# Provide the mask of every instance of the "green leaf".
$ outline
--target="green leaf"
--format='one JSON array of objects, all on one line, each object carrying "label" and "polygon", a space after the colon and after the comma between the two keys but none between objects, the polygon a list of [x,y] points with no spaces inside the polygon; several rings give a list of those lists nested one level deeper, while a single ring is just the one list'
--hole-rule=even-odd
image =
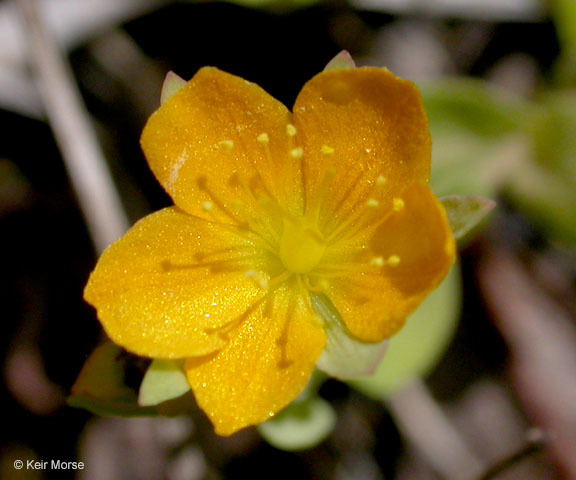
[{"label": "green leaf", "polygon": [[576,48],[576,2],[573,0],[554,0],[550,3],[552,7],[551,11],[561,45],[562,49],[574,51]]},{"label": "green leaf", "polygon": [[540,107],[539,114],[531,124],[529,134],[532,140],[535,154],[535,160],[545,169],[556,172],[567,177],[571,182],[576,182],[576,93],[572,90],[563,90],[548,93],[544,98]]},{"label": "green leaf", "polygon": [[461,239],[478,226],[496,206],[495,202],[489,199],[478,196],[448,196],[440,199],[446,211],[448,220],[455,239]]},{"label": "green leaf", "polygon": [[461,295],[461,283],[458,268],[454,267],[445,280],[408,319],[406,324],[400,332],[390,339],[388,350],[375,375],[370,378],[357,380],[349,382],[351,386],[371,397],[379,400],[383,400],[401,389],[414,379],[422,378],[431,372],[447,348],[455,332],[459,315]]},{"label": "green leaf", "polygon": [[351,69],[356,68],[355,62],[349,52],[344,50],[339,53],[331,60],[327,64],[324,69],[324,71],[327,71],[341,69]]},{"label": "green leaf", "polygon": [[558,171],[552,171],[534,163],[527,165],[512,178],[505,191],[507,198],[543,232],[549,239],[572,249],[576,248],[576,188],[576,184],[567,176]]},{"label": "green leaf", "polygon": [[139,405],[144,406],[153,406],[179,397],[189,391],[190,387],[182,368],[182,362],[162,359],[156,359],[150,365],[143,379],[140,389],[138,401]]},{"label": "green leaf", "polygon": [[138,405],[136,391],[125,384],[125,373],[128,361],[121,348],[110,342],[106,342],[95,349],[87,360],[71,390],[71,394],[67,399],[67,403],[72,406],[86,409],[97,414],[107,416],[144,416],[158,414],[157,410],[153,408],[143,408]]},{"label": "green leaf", "polygon": [[282,450],[295,451],[313,448],[324,440],[332,431],[336,422],[336,415],[332,407],[325,401],[317,396],[313,396],[301,401],[295,401],[276,416],[258,427],[259,432],[268,443]]},{"label": "green leaf", "polygon": [[429,119],[433,142],[431,185],[437,195],[478,195],[488,197],[494,197],[499,188],[512,174],[524,157],[525,150],[525,141],[520,133],[525,124],[534,114],[532,105],[517,98],[494,88],[483,82],[465,79],[438,82],[422,86],[421,90],[424,103]]},{"label": "green leaf", "polygon": [[572,91],[554,91],[544,96],[537,115],[527,131],[533,145],[521,168],[510,178],[505,190],[508,199],[542,231],[550,240],[571,248],[576,246],[576,167],[576,94]]},{"label": "green leaf", "polygon": [[169,71],[166,76],[162,86],[161,95],[161,99],[160,103],[163,104],[170,98],[180,90],[187,82],[179,76],[173,72]]},{"label": "green leaf", "polygon": [[341,318],[339,313],[330,300],[323,294],[310,293],[310,297],[313,308],[323,323],[327,338],[326,346],[317,364],[317,368],[331,376],[341,379],[351,379],[373,374],[384,355],[388,342],[370,343],[361,342],[353,337],[348,331]]}]

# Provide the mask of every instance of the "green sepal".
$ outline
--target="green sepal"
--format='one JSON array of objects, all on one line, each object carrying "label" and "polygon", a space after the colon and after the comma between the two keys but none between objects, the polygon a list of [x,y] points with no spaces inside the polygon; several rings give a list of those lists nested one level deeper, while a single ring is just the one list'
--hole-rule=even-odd
[{"label": "green sepal", "polygon": [[307,395],[303,399],[295,401],[270,420],[258,426],[258,430],[264,439],[276,448],[289,451],[296,451],[309,449],[315,447],[328,437],[332,431],[336,422],[336,414],[329,403],[315,395]]},{"label": "green sepal", "polygon": [[187,82],[179,76],[173,72],[169,71],[166,76],[162,86],[160,103],[163,104],[170,98],[180,90]]},{"label": "green sepal", "polygon": [[96,348],[88,358],[71,390],[71,394],[67,399],[67,403],[71,406],[85,409],[99,415],[106,416],[150,416],[158,414],[158,410],[154,408],[145,408],[138,405],[136,391],[125,383],[125,374],[128,367],[128,358],[121,348],[110,342],[106,342]]},{"label": "green sepal", "polygon": [[354,388],[369,396],[378,400],[384,400],[400,390],[413,380],[422,378],[432,371],[448,347],[456,330],[460,310],[461,296],[461,281],[458,269],[456,265],[442,283],[407,320],[406,324],[399,333],[390,339],[387,353],[374,375],[370,378],[354,380],[348,383]]},{"label": "green sepal", "polygon": [[352,336],[344,324],[338,311],[327,296],[323,294],[311,293],[310,298],[313,308],[323,324],[326,335],[326,346],[317,363],[317,368],[331,376],[345,380],[366,376],[373,374],[384,355],[388,342],[370,343],[362,342]]},{"label": "green sepal", "polygon": [[482,222],[495,207],[496,203],[492,200],[479,196],[447,196],[440,199],[445,209],[450,227],[453,233],[454,238],[458,240],[463,238],[481,224]]},{"label": "green sepal", "polygon": [[328,71],[342,69],[351,69],[356,68],[355,62],[349,52],[345,50],[343,50],[330,60],[326,66],[325,65],[324,71]]},{"label": "green sepal", "polygon": [[189,391],[190,387],[182,368],[182,361],[156,359],[150,365],[141,383],[138,400],[138,404],[143,407],[152,406],[180,397]]}]

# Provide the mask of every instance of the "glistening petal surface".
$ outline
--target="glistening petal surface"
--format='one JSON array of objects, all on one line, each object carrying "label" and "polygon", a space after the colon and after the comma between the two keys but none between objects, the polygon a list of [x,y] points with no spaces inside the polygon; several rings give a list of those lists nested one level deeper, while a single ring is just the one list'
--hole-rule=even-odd
[{"label": "glistening petal surface", "polygon": [[309,205],[315,202],[314,198],[327,170],[332,166],[336,172],[326,196],[331,204],[324,209],[321,223],[337,224],[346,213],[358,207],[369,195],[377,179],[381,179],[380,194],[384,200],[413,182],[428,180],[430,165],[431,145],[427,120],[418,91],[412,83],[398,78],[385,69],[371,68],[344,69],[319,73],[304,86],[295,103],[294,110],[294,123],[302,133],[301,141],[304,151],[305,194]]},{"label": "glistening petal surface", "polygon": [[325,343],[325,334],[311,310],[290,286],[284,285],[258,307],[258,314],[242,325],[236,338],[220,352],[205,357],[188,359],[185,364],[185,370],[198,403],[211,419],[218,434],[229,435],[244,427],[264,422],[297,397],[306,385]]},{"label": "glistening petal surface", "polygon": [[85,289],[85,299],[96,308],[100,320],[112,341],[137,354],[159,358],[177,358],[208,353],[220,348],[228,341],[227,333],[233,334],[232,321],[244,316],[254,302],[262,295],[262,290],[243,274],[248,268],[257,269],[262,263],[261,253],[245,238],[228,226],[205,221],[187,214],[176,208],[167,208],[146,217],[135,224],[124,237],[109,247],[101,257]]},{"label": "glistening petal surface", "polygon": [[388,338],[401,328],[406,318],[440,282],[448,272],[455,258],[455,246],[443,207],[426,184],[414,184],[401,194],[403,205],[399,211],[392,210],[379,225],[354,238],[349,244],[334,249],[331,265],[342,265],[343,274],[329,283],[327,293],[353,335],[364,341],[375,342]]},{"label": "glistening petal surface", "polygon": [[[289,210],[301,210],[302,196],[297,166],[290,157],[291,137],[286,133],[292,115],[286,108],[257,85],[214,68],[201,68],[194,77],[151,116],[142,134],[141,144],[152,171],[177,205],[188,212],[206,218],[231,223],[258,215],[258,199],[265,195],[274,197]],[[214,206],[208,213],[205,207],[208,203]],[[233,216],[230,212],[240,212],[242,217]]]}]

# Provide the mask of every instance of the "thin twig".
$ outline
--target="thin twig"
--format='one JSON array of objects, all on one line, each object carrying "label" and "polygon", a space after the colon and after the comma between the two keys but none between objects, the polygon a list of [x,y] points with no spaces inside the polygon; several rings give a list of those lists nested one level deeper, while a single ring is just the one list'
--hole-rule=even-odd
[{"label": "thin twig", "polygon": [[426,459],[431,466],[443,477],[450,480],[473,479],[477,478],[485,469],[480,459],[471,451],[462,437],[453,426],[441,408],[434,399],[424,383],[420,381],[416,381],[395,395],[388,401],[388,405],[401,431]]},{"label": "thin twig", "polygon": [[52,37],[45,27],[38,11],[36,0],[15,0],[25,21],[26,31],[32,62],[50,124],[53,130],[95,247],[99,252],[124,233],[128,226],[128,221],[80,95],[69,65]]}]

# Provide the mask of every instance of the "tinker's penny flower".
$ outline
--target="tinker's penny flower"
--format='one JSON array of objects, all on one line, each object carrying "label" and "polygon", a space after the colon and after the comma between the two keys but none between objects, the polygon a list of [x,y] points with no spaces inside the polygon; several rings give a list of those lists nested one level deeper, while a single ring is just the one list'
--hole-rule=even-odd
[{"label": "tinker's penny flower", "polygon": [[301,91],[291,112],[255,84],[213,68],[203,68],[151,116],[142,134],[142,146],[152,171],[176,204],[142,219],[103,253],[86,287],[85,298],[94,306],[107,333],[114,342],[137,355],[161,359],[185,359],[184,371],[200,407],[207,413],[220,435],[229,435],[242,428],[265,421],[294,400],[305,387],[330,338],[347,338],[356,343],[378,344],[398,332],[406,318],[443,279],[454,260],[455,246],[444,210],[428,186],[431,149],[426,117],[416,87],[382,68],[360,68],[325,71],[312,78]]}]

